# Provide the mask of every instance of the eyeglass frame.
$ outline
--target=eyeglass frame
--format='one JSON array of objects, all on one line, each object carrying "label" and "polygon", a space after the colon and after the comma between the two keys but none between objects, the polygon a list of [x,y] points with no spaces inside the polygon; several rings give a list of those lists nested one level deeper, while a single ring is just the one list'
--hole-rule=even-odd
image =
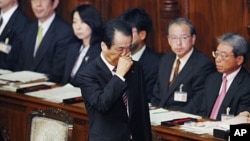
[{"label": "eyeglass frame", "polygon": [[235,55],[233,54],[228,54],[224,52],[220,53],[216,53],[216,51],[212,51],[212,55],[214,58],[218,58],[219,56],[222,60],[226,60],[229,56],[234,56],[235,58]]},{"label": "eyeglass frame", "polygon": [[182,41],[186,41],[193,35],[182,35],[178,36],[174,35],[168,35],[168,38],[174,41],[180,40]]}]

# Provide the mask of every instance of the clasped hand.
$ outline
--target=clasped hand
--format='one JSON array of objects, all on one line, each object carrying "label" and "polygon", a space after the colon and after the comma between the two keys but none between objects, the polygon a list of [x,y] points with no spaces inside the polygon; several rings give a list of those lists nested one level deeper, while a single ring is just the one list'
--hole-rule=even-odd
[{"label": "clasped hand", "polygon": [[130,69],[133,64],[133,61],[131,57],[130,56],[131,53],[128,54],[127,54],[124,56],[120,57],[118,62],[117,67],[116,73],[121,76],[124,77],[126,74]]}]

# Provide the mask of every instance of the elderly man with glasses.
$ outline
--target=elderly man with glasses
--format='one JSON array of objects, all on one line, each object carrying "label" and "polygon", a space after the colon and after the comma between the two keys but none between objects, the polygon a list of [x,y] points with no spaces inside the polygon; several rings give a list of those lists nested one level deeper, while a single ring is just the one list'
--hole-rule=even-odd
[{"label": "elderly man with glasses", "polygon": [[[201,110],[201,115],[206,116],[212,119],[221,120],[221,116],[227,112],[228,115],[237,115],[245,111],[250,111],[250,86],[249,88],[250,81],[250,77],[248,71],[242,66],[246,60],[247,55],[249,46],[247,40],[240,35],[235,33],[226,33],[218,38],[218,44],[216,50],[212,53],[216,64],[217,72],[210,74],[207,78],[205,84],[204,95],[204,99],[202,103],[203,104]],[[227,111],[228,108],[231,111]]]}]

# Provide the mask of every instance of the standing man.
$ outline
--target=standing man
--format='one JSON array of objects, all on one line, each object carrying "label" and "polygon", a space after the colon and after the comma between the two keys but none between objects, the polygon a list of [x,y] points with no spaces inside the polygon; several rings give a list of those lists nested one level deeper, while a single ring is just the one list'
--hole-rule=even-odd
[{"label": "standing man", "polygon": [[249,46],[248,42],[240,35],[235,33],[227,33],[218,38],[218,45],[216,51],[213,52],[213,56],[215,60],[217,71],[208,76],[205,84],[204,97],[202,108],[201,107],[202,115],[209,117],[212,119],[221,120],[221,115],[226,113],[228,108],[230,115],[235,115],[242,114],[246,111],[250,112],[250,86],[249,88],[250,81],[250,77],[247,69],[242,66],[246,60],[247,54],[248,54]]},{"label": "standing man", "polygon": [[88,113],[89,121],[89,141],[152,141],[148,106],[144,88],[145,88],[143,80],[143,70],[138,63],[134,62],[130,56],[131,55],[130,48],[132,40],[132,30],[130,26],[121,20],[116,19],[108,21],[104,26],[101,46],[102,50],[101,55],[87,65],[86,68],[79,72],[78,79],[86,108]]},{"label": "standing man", "polygon": [[152,105],[158,106],[166,108],[194,114],[197,114],[202,100],[202,91],[204,86],[204,82],[208,74],[216,70],[215,69],[213,62],[203,53],[194,48],[196,37],[196,32],[192,22],[185,18],[177,18],[169,22],[168,27],[168,42],[171,47],[172,52],[165,54],[162,58],[159,68],[158,78],[156,84],[154,88],[154,96],[151,100]]},{"label": "standing man", "polygon": [[23,38],[22,49],[20,61],[20,70],[28,70],[48,74],[50,81],[56,82],[60,82],[64,72],[65,62],[66,55],[69,44],[74,37],[73,31],[69,23],[60,18],[55,12],[55,10],[59,4],[59,0],[31,0],[31,4],[33,12],[37,19],[37,20],[31,23],[25,31],[25,34]]},{"label": "standing man", "polygon": [[132,32],[133,36],[131,48],[130,47],[132,58],[134,61],[138,61],[142,66],[144,73],[146,85],[146,92],[148,100],[149,103],[152,96],[153,91],[153,87],[156,81],[157,77],[159,61],[160,61],[160,55],[147,45],[146,44],[146,40],[151,30],[152,26],[152,22],[150,17],[143,9],[135,8],[131,8],[124,12],[120,17],[120,19],[121,19],[128,23],[132,28]]},{"label": "standing man", "polygon": [[1,11],[0,16],[0,69],[6,69],[14,71],[16,69],[16,65],[18,61],[18,55],[20,51],[21,33],[22,35],[23,30],[28,23],[29,21],[27,17],[21,9],[19,5],[19,1],[17,0],[0,0],[0,7]]}]

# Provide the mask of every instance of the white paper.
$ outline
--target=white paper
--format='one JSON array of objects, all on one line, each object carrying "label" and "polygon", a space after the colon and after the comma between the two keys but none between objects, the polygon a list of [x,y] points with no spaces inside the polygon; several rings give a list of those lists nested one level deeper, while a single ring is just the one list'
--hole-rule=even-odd
[{"label": "white paper", "polygon": [[38,80],[44,79],[48,79],[46,75],[46,74],[36,72],[28,71],[19,71],[17,72],[9,73],[1,75],[0,76],[0,80],[4,80],[12,82],[22,82],[24,83],[33,81]]},{"label": "white paper", "polygon": [[65,85],[65,86],[53,88],[51,89],[37,91],[33,92],[25,93],[25,95],[27,95],[40,98],[45,100],[57,103],[62,103],[64,98],[65,99],[79,97],[81,96],[81,91],[79,87],[74,87],[71,85]]},{"label": "white paper", "polygon": [[230,125],[244,123],[248,122],[247,121],[247,117],[241,116],[237,116],[234,118],[232,118],[228,120],[220,121],[208,121],[195,123],[195,122],[187,124],[180,126],[181,128],[182,129],[188,132],[190,132],[198,134],[208,134],[213,135],[213,130],[216,129],[225,130],[230,130]]},{"label": "white paper", "polygon": [[11,73],[12,73],[12,71],[4,69],[0,69],[0,75]]}]

